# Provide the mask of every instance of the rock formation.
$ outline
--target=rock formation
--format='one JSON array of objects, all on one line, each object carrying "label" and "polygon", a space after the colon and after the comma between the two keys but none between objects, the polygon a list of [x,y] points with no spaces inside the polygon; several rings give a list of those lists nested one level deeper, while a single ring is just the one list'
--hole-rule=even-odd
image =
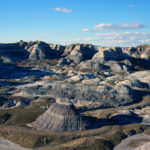
[{"label": "rock formation", "polygon": [[38,42],[38,43],[34,45],[30,48],[28,50],[30,53],[29,59],[34,60],[38,60],[49,59],[53,57],[52,51],[48,44],[47,44],[43,42]]},{"label": "rock formation", "polygon": [[138,135],[131,136],[121,141],[122,142],[113,149],[115,150],[149,150],[150,142],[149,143],[150,139],[150,136],[145,134],[136,134]]},{"label": "rock formation", "polygon": [[12,44],[0,44],[0,61],[4,63],[10,63],[14,62],[18,60],[28,59],[29,55],[29,53],[24,47],[19,45],[19,43],[14,43]]},{"label": "rock formation", "polygon": [[124,50],[124,52],[131,56],[135,58],[145,59],[150,60],[150,45],[139,45],[141,46],[133,47],[129,48]]},{"label": "rock formation", "polygon": [[48,110],[42,115],[36,119],[37,120],[33,123],[33,127],[43,130],[46,130],[54,132],[74,131],[83,130],[87,130],[89,125],[86,120],[82,117],[80,115],[75,108],[73,104],[66,103],[62,103],[57,101],[57,103],[52,104]]},{"label": "rock formation", "polygon": [[96,61],[97,60],[102,62],[107,61],[113,60],[118,61],[123,60],[129,57],[128,56],[128,55],[124,53],[123,52],[121,48],[117,47],[113,48],[106,48],[100,49],[98,53],[97,53],[93,56],[92,60]]},{"label": "rock formation", "polygon": [[90,61],[85,61],[80,63],[78,66],[80,70],[89,70],[90,71],[91,70],[96,71],[100,71],[106,69],[110,69],[110,67],[103,64],[97,61],[97,62],[89,60]]},{"label": "rock formation", "polygon": [[83,44],[73,44],[75,45],[71,45],[67,47],[66,48],[64,52],[64,56],[68,56],[66,58],[69,62],[69,60],[77,64],[78,64],[82,61],[84,61],[92,58],[93,56],[97,51],[94,47],[93,45]]},{"label": "rock formation", "polygon": [[51,96],[54,97],[69,98],[71,102],[75,105],[80,106],[95,106],[93,105],[101,106],[114,107],[122,105],[126,105],[132,103],[136,101],[138,96],[137,92],[135,96],[135,91],[127,85],[123,85],[117,84],[113,87],[108,85],[106,85],[103,83],[97,86],[93,86],[93,85],[79,83],[77,84],[72,83],[68,83],[61,81],[49,82],[45,81],[47,82],[37,82],[23,86],[17,87],[19,88],[21,92],[15,94],[16,96],[35,97],[37,96],[42,97],[44,96],[49,97]]}]

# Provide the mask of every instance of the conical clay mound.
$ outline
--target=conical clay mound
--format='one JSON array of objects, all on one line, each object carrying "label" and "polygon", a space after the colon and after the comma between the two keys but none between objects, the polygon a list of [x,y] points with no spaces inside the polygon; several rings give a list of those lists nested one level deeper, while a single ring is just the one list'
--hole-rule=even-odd
[{"label": "conical clay mound", "polygon": [[72,104],[65,104],[59,103],[55,103],[50,106],[50,107],[44,114],[37,118],[35,122],[33,124],[34,127],[43,130],[48,130],[54,132],[58,132],[73,131],[84,130],[88,129],[88,124],[84,118],[80,116],[80,115]]}]

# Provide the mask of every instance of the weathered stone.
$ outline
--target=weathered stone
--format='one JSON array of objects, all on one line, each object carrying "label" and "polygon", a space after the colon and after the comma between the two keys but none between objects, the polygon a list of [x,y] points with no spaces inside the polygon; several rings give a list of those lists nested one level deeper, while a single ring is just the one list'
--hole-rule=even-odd
[{"label": "weathered stone", "polygon": [[46,130],[54,132],[59,132],[70,131],[70,132],[74,131],[83,130],[87,130],[89,126],[88,122],[82,117],[80,115],[77,111],[73,105],[74,104],[56,103],[55,103],[50,106],[50,107],[44,114],[37,118],[35,122],[33,123],[33,127],[43,130]]},{"label": "weathered stone", "polygon": [[114,48],[108,48],[99,50],[99,52],[94,55],[92,59],[92,60],[96,61],[100,61],[101,62],[113,60],[118,61],[123,60],[128,58],[128,55],[124,53],[123,53],[121,48],[116,48],[118,47]]}]

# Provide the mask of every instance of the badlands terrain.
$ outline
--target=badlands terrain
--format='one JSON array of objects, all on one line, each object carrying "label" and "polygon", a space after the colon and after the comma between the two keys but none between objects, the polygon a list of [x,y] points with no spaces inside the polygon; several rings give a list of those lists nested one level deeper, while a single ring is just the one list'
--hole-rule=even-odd
[{"label": "badlands terrain", "polygon": [[27,42],[21,41],[17,43],[5,44],[0,44],[0,149],[8,149],[9,146],[19,149],[58,150],[121,150],[138,150],[142,149],[146,150],[150,142],[150,45],[142,45],[135,47],[102,47],[89,44],[74,44],[66,46],[50,44],[41,41]]}]

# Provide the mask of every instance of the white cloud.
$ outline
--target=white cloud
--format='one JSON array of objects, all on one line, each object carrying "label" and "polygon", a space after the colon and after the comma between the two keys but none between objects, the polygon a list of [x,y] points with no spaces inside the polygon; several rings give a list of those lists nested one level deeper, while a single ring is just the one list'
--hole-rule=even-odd
[{"label": "white cloud", "polygon": [[89,32],[90,30],[86,28],[81,31],[85,32]]},{"label": "white cloud", "polygon": [[150,32],[125,32],[119,33],[113,32],[115,33],[97,33],[95,37],[87,37],[80,39],[69,40],[65,40],[65,44],[80,43],[89,43],[97,45],[106,46],[125,46],[123,47],[136,46],[142,44],[149,44],[150,42]]},{"label": "white cloud", "polygon": [[98,32],[98,30],[85,28],[86,29],[82,29],[83,32]]},{"label": "white cloud", "polygon": [[145,25],[136,23],[130,24],[126,23],[128,24],[115,25],[117,24],[101,24],[94,26],[94,28],[99,30],[102,31],[114,31],[123,30],[136,29],[140,29],[146,27]]},{"label": "white cloud", "polygon": [[133,46],[137,45],[150,43],[150,32],[124,32],[122,33],[97,33],[96,36],[97,34],[97,38],[99,41],[103,41],[103,43],[106,43],[107,46],[107,43],[111,43],[111,45],[118,46],[118,45],[121,46]]},{"label": "white cloud", "polygon": [[63,12],[67,13],[71,13],[72,11],[72,9],[62,8],[54,8],[54,11]]},{"label": "white cloud", "polygon": [[136,23],[131,24],[127,23],[126,24],[122,24],[118,25],[114,24],[100,24],[95,26],[91,29],[88,29],[86,28],[81,31],[85,32],[93,32],[108,31],[119,31],[126,30],[141,29],[146,27],[146,26],[142,24]]}]

